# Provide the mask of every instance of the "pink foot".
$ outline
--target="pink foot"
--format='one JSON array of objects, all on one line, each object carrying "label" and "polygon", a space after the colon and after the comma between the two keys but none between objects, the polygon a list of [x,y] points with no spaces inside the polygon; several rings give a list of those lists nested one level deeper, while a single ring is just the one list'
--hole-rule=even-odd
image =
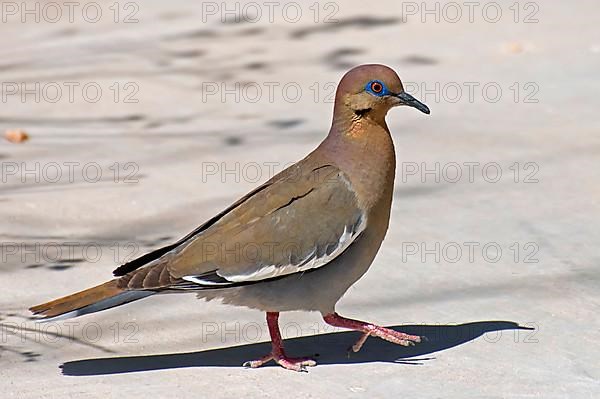
[{"label": "pink foot", "polygon": [[287,357],[284,352],[282,341],[278,325],[279,312],[267,312],[267,322],[272,342],[272,349],[271,353],[259,359],[245,362],[243,365],[244,367],[255,368],[259,367],[272,360],[284,368],[290,370],[301,372],[306,372],[306,366],[311,367],[316,365],[316,361],[310,358],[305,357],[299,358],[295,358]]},{"label": "pink foot", "polygon": [[363,332],[363,334],[360,338],[350,349],[354,352],[358,352],[362,347],[369,336],[375,336],[396,344],[406,346],[413,345],[416,343],[421,342],[421,337],[407,334],[383,327],[356,320],[344,318],[336,313],[331,313],[323,316],[324,320],[329,324],[338,327],[346,328]]},{"label": "pink foot", "polygon": [[248,361],[243,364],[244,367],[255,368],[259,367],[272,360],[284,368],[290,370],[301,372],[307,372],[306,367],[316,366],[316,361],[310,358],[306,357],[298,358],[294,358],[288,357],[284,355],[276,355],[272,353],[259,359],[251,361]]}]

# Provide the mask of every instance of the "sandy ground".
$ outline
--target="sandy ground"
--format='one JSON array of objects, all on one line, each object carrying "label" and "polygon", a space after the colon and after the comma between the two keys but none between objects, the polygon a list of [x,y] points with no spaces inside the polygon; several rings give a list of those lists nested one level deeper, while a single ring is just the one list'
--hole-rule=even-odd
[{"label": "sandy ground", "polygon": [[[426,14],[420,2],[366,2],[276,3],[272,18],[265,3],[230,3],[228,16],[220,2],[151,2],[79,4],[70,19],[66,7],[57,23],[56,12],[38,3],[39,23],[25,14],[18,2],[3,10],[0,32],[1,130],[23,128],[32,138],[22,145],[1,141],[0,233],[2,245],[0,276],[0,384],[3,397],[223,397],[366,397],[595,398],[600,396],[599,329],[600,122],[599,111],[600,30],[597,23],[598,2],[569,2],[499,2],[501,17],[484,2],[472,11],[459,1],[460,21],[445,2],[426,4],[435,14]],[[396,143],[399,165],[390,232],[372,268],[340,301],[338,312],[429,337],[429,342],[406,349],[370,338],[361,353],[347,357],[346,350],[358,334],[327,328],[316,313],[283,314],[282,327],[291,354],[318,355],[319,366],[301,375],[272,366],[250,371],[239,366],[269,349],[263,313],[199,301],[192,296],[163,296],[67,322],[38,325],[29,319],[26,307],[105,281],[117,264],[182,236],[275,172],[313,149],[329,130],[333,86],[350,66],[369,62],[382,62],[398,70],[408,89],[432,108],[430,117],[409,109],[394,109],[387,119]]]}]

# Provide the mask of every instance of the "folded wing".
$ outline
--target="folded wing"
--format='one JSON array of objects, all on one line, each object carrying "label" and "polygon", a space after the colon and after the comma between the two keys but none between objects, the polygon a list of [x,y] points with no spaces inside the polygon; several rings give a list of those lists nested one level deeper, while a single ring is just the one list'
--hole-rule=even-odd
[{"label": "folded wing", "polygon": [[150,265],[123,277],[128,288],[213,289],[249,284],[315,269],[324,266],[345,251],[360,236],[366,225],[366,216],[362,210],[350,182],[337,167],[330,165],[311,167],[296,165],[233,208],[201,233],[176,247],[162,257],[155,266]]}]

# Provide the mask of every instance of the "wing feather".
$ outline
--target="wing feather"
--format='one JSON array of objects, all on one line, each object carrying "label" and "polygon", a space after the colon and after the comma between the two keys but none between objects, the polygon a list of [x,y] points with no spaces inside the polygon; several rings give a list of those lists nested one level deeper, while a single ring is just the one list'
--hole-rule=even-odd
[{"label": "wing feather", "polygon": [[340,170],[332,166],[312,170],[295,178],[274,184],[243,205],[174,255],[169,267],[172,274],[187,281],[203,284],[208,283],[201,276],[211,271],[232,284],[266,280],[322,267],[344,252],[360,235],[366,226],[366,216],[359,206],[358,200],[349,181]]},{"label": "wing feather", "polygon": [[[205,226],[198,229],[147,266],[131,271],[121,278],[128,289],[149,288],[162,289],[216,289],[255,283],[297,273],[302,273],[323,267],[340,255],[358,239],[367,225],[366,215],[361,206],[349,180],[338,168],[332,165],[308,165],[300,163],[288,169],[235,204]],[[161,269],[150,273],[151,268]]]}]

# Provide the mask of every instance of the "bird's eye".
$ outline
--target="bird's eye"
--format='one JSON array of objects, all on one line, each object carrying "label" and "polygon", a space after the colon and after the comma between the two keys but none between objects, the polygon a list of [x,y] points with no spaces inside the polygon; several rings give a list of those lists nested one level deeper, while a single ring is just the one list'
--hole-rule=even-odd
[{"label": "bird's eye", "polygon": [[383,90],[383,85],[379,82],[376,81],[371,83],[371,90],[376,93],[381,93]]},{"label": "bird's eye", "polygon": [[368,82],[366,86],[365,87],[366,91],[376,96],[380,97],[386,94],[387,91],[386,88],[382,82],[377,80],[373,80],[373,81]]}]

